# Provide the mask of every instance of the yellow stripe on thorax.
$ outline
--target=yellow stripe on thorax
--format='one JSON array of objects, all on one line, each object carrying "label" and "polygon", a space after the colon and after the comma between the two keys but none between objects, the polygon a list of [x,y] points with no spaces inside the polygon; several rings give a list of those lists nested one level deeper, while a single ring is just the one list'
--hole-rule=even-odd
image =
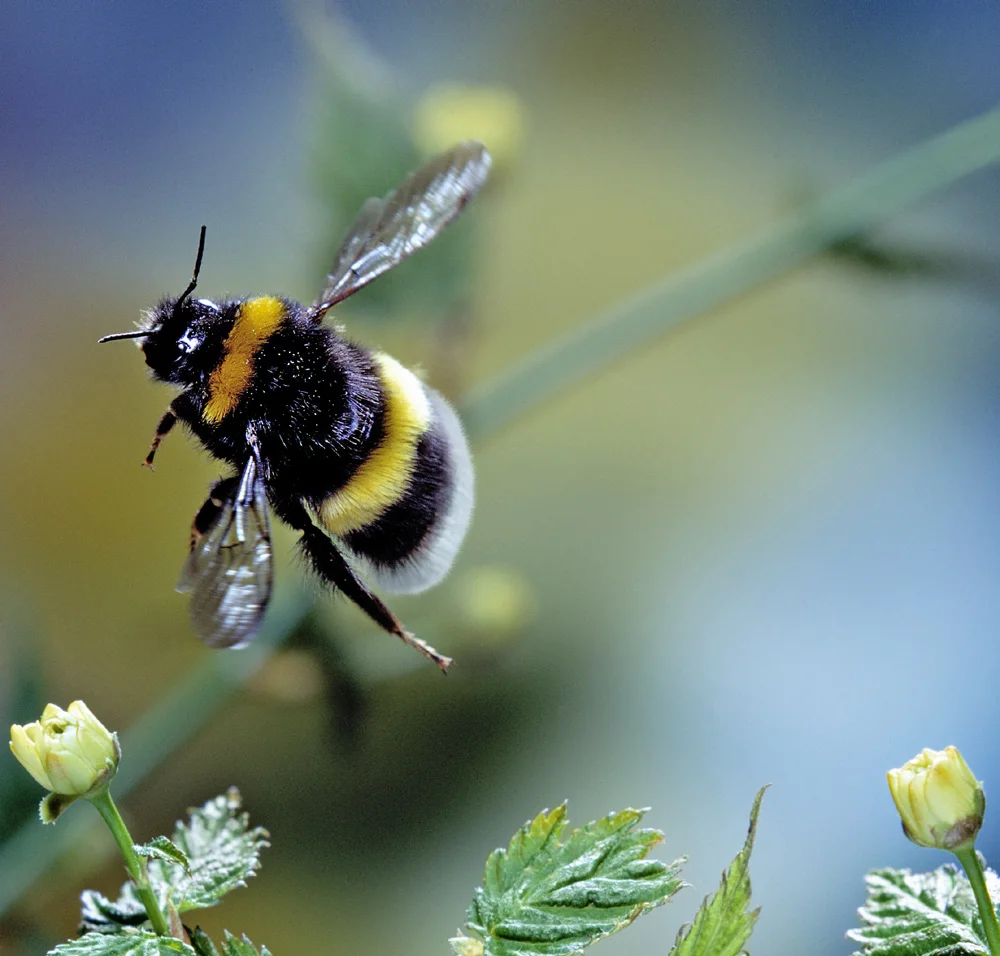
[{"label": "yellow stripe on thorax", "polygon": [[383,394],[383,434],[381,440],[343,487],[325,500],[319,508],[319,518],[324,527],[332,534],[343,535],[363,528],[375,521],[406,492],[415,466],[418,442],[429,426],[431,413],[427,396],[420,382],[414,374],[386,354],[374,353]]},{"label": "yellow stripe on thorax", "polygon": [[201,416],[209,423],[217,423],[233,410],[252,378],[254,358],[261,347],[281,325],[285,316],[285,305],[276,297],[267,296],[248,300],[240,305],[234,324],[227,337],[223,357],[209,377],[208,397]]}]

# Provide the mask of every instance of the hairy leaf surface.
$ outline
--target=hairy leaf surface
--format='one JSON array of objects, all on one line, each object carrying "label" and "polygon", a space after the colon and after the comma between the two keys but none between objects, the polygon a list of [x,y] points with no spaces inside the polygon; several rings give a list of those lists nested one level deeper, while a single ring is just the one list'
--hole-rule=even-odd
[{"label": "hairy leaf surface", "polygon": [[[865,879],[869,897],[859,911],[862,927],[849,931],[848,938],[861,945],[860,954],[879,956],[985,956],[988,950],[972,888],[963,873],[955,865],[945,865],[929,873],[913,873],[908,870],[883,869],[870,872]],[[992,898],[997,899],[997,875],[987,870],[987,884]]]},{"label": "hairy leaf surface", "polygon": [[179,940],[167,937],[162,937],[149,930],[125,929],[119,932],[110,933],[100,932],[89,932],[75,939],[59,945],[49,951],[49,956],[197,956],[194,949]]},{"label": "hairy leaf surface", "polygon": [[644,811],[629,809],[610,815],[564,835],[567,825],[565,805],[538,815],[515,834],[506,850],[496,849],[487,860],[482,886],[477,889],[467,917],[469,927],[482,938],[485,956],[566,956],[628,925],[641,914],[667,901],[683,884],[677,875],[682,859],[669,865],[645,858],[650,849],[664,838],[658,830],[637,828]]}]

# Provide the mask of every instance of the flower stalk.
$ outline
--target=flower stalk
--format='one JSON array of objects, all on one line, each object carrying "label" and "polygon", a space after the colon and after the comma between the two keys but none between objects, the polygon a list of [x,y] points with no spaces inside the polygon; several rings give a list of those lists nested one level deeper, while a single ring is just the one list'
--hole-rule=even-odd
[{"label": "flower stalk", "polygon": [[954,851],[970,882],[977,902],[984,931],[990,950],[991,956],[1000,956],[1000,924],[986,885],[985,875],[980,857],[973,847]]},{"label": "flower stalk", "polygon": [[[136,854],[132,838],[107,788],[88,798],[103,818],[121,851],[130,877],[145,908],[154,930],[160,936],[171,936],[167,922],[149,882],[145,862]],[[1000,952],[993,955],[1000,956]]]}]

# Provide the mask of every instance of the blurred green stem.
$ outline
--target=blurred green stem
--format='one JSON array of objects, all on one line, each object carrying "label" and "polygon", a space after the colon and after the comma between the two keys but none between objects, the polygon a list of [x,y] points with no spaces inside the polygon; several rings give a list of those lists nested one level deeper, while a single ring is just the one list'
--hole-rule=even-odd
[{"label": "blurred green stem", "polygon": [[983,868],[980,858],[974,847],[954,852],[967,874],[975,896],[987,941],[989,945],[991,956],[1000,956],[1000,929],[995,908],[988,891]]},{"label": "blurred green stem", "polygon": [[[967,175],[1000,160],[1000,110],[993,110],[883,163],[844,188],[800,210],[769,229],[666,278],[473,390],[461,407],[470,436],[478,441],[662,332],[671,329],[795,267],[823,249],[865,232],[894,214]],[[116,782],[120,795],[140,781],[210,719],[300,621],[308,610],[307,601],[272,606],[261,634],[249,649],[222,654],[208,653],[201,667],[184,678],[121,736],[128,759],[121,764]],[[0,850],[0,916],[84,831],[83,825],[72,819],[54,832],[43,829],[30,820]]]},{"label": "blurred green stem", "polygon": [[606,367],[639,346],[788,271],[827,248],[862,234],[945,186],[1000,159],[1000,110],[995,109],[877,166],[848,185],[804,207],[768,229],[670,275],[514,365],[499,376],[473,389],[460,408],[469,435],[476,439],[492,433],[548,399]]},{"label": "blurred green stem", "polygon": [[87,799],[96,808],[112,833],[124,857],[128,872],[148,915],[155,932],[162,937],[171,935],[164,915],[149,884],[145,863],[136,854],[131,836],[110,794],[110,790],[106,787],[98,794]]}]

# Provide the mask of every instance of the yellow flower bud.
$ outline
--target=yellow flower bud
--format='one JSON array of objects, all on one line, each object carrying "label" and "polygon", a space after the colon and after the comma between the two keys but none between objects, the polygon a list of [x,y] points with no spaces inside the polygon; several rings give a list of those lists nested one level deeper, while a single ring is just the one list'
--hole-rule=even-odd
[{"label": "yellow flower bud", "polygon": [[955,851],[971,848],[983,822],[985,799],[981,784],[973,775],[957,748],[950,746],[943,751],[925,749],[901,768],[887,772],[888,785],[902,821],[904,832],[911,841],[922,846]]},{"label": "yellow flower bud", "polygon": [[106,786],[117,770],[120,754],[117,736],[107,730],[82,701],[74,701],[66,711],[50,702],[44,710],[40,720],[26,725],[12,725],[10,733],[10,747],[16,758],[41,786],[54,793],[73,797],[82,796]]}]

